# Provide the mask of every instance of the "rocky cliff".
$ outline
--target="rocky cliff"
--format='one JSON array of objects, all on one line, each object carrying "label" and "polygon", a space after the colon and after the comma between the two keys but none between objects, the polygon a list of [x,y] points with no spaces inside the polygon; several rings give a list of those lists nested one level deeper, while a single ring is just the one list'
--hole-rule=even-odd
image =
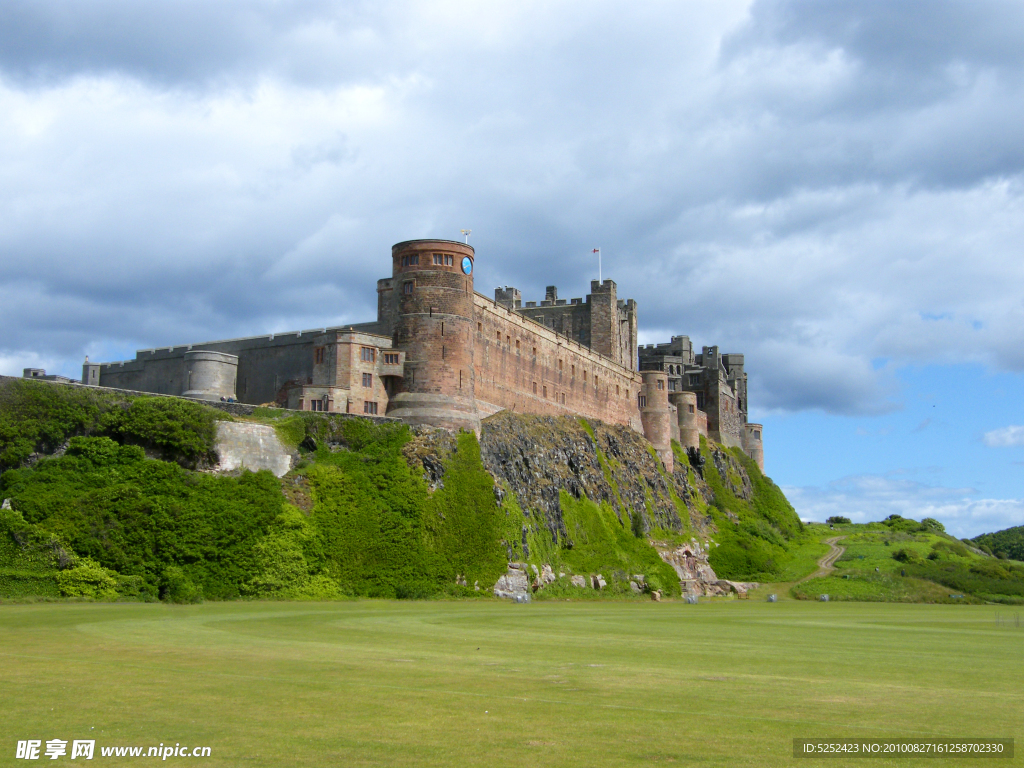
[{"label": "rocky cliff", "polygon": [[[739,526],[740,515],[721,502],[722,496],[748,506],[755,494],[751,477],[739,458],[714,443],[690,457],[680,451],[673,472],[668,473],[643,436],[627,428],[566,417],[540,417],[502,412],[483,421],[480,443],[482,464],[495,479],[497,501],[522,513],[522,535],[507,543],[510,569],[500,588],[526,584],[530,566],[538,571],[533,588],[546,588],[541,570],[572,572],[568,554],[595,546],[593,531],[579,518],[578,505],[588,503],[613,514],[619,526],[641,544],[651,547],[678,578],[682,593],[700,595],[744,592],[746,584],[717,577],[708,555],[718,545],[719,517]],[[443,487],[445,455],[453,449],[453,438],[444,432],[422,431],[406,447],[407,460],[420,467],[432,488]],[[623,562],[621,568],[612,563],[600,567],[620,572],[623,584],[639,581],[652,590],[644,574],[628,574],[630,564],[639,569],[640,564]],[[589,585],[610,574],[574,574]],[[705,479],[705,473],[714,473],[711,484]],[[619,559],[628,561],[630,556],[619,553]]]}]

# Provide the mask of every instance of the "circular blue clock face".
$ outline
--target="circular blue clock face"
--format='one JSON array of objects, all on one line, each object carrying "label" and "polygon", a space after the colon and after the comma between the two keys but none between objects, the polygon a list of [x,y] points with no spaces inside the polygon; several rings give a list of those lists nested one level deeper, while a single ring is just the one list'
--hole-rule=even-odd
[{"label": "circular blue clock face", "polygon": [[462,270],[464,274],[469,275],[472,273],[473,265],[472,259],[466,255],[461,262]]}]

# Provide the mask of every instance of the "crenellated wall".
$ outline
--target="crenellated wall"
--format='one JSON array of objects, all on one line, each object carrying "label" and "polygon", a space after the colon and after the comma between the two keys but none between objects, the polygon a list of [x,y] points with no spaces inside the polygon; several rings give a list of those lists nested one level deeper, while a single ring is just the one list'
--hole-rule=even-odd
[{"label": "crenellated wall", "polygon": [[586,347],[485,296],[474,294],[474,360],[476,395],[481,415],[488,415],[502,409],[542,415],[576,415],[629,426],[638,431],[643,431],[636,401],[642,384],[640,376]]}]

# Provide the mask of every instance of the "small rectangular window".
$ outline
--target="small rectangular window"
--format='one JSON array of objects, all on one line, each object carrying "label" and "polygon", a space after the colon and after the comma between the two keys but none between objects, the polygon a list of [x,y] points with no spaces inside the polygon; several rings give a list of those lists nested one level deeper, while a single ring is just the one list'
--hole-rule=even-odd
[{"label": "small rectangular window", "polygon": [[755,429],[754,434],[755,439],[760,440],[761,436],[761,435],[760,431],[756,430]]},{"label": "small rectangular window", "polygon": [[664,390],[664,381],[659,379],[657,382],[657,389],[660,390]]},{"label": "small rectangular window", "polygon": [[435,253],[433,256],[433,265],[445,265],[445,260],[443,254],[439,254]]},{"label": "small rectangular window", "polygon": [[532,385],[533,394],[537,395],[538,389],[538,384],[535,382],[533,382]]},{"label": "small rectangular window", "polygon": [[689,413],[695,413],[695,406],[692,404],[688,404],[688,409]]},{"label": "small rectangular window", "polygon": [[378,402],[364,401],[364,414],[368,414],[375,415],[378,413]]},{"label": "small rectangular window", "polygon": [[521,349],[520,344],[520,340],[516,340],[515,347],[516,345],[516,350],[517,354],[519,354]]},{"label": "small rectangular window", "polygon": [[445,255],[444,262],[446,266],[454,266],[454,256],[450,255]]},{"label": "small rectangular window", "polygon": [[543,397],[546,399],[548,395],[546,386],[544,386],[543,389]]},{"label": "small rectangular window", "polygon": [[477,329],[478,333],[481,332],[482,332],[482,323],[478,322],[477,325]]},{"label": "small rectangular window", "polygon": [[645,408],[647,404],[646,401],[646,397],[642,395],[638,395],[638,403],[640,408]]},{"label": "small rectangular window", "polygon": [[315,399],[310,401],[310,410],[320,412],[324,411],[324,404],[323,400]]},{"label": "small rectangular window", "polygon": [[375,362],[376,350],[372,348],[362,347],[361,350],[361,360],[364,362]]},{"label": "small rectangular window", "polygon": [[365,387],[373,387],[373,378],[372,374],[368,373],[362,373],[362,385]]},{"label": "small rectangular window", "polygon": [[385,365],[398,365],[400,357],[398,353],[384,353],[384,361]]},{"label": "small rectangular window", "polygon": [[403,295],[410,295],[413,293],[414,283],[413,281],[406,281],[403,285]]},{"label": "small rectangular window", "polygon": [[566,398],[565,393],[562,393],[561,396],[561,404],[564,405],[566,404]]},{"label": "small rectangular window", "polygon": [[700,374],[689,374],[689,384],[692,386],[698,385],[700,382]]},{"label": "small rectangular window", "polygon": [[532,349],[532,356],[536,357],[537,355],[537,349],[538,348],[534,347]]},{"label": "small rectangular window", "polygon": [[559,359],[558,363],[558,367],[560,371],[563,369],[563,360]]}]

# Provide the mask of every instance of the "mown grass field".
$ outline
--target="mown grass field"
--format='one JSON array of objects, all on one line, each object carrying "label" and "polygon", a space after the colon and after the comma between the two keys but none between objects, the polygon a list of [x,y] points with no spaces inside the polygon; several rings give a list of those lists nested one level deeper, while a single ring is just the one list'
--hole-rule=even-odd
[{"label": "mown grass field", "polygon": [[[1011,607],[731,601],[698,604],[638,602],[509,604],[487,601],[363,601],[332,603],[233,602],[185,606],[84,603],[0,605],[0,765],[26,764],[13,758],[17,739],[97,739],[97,746],[172,743],[212,747],[212,757],[201,760],[170,757],[165,764],[300,766],[716,766],[863,765],[862,760],[793,760],[793,737],[896,737],[937,736],[1013,737],[1024,747],[1024,632]],[[940,760],[880,759],[871,766],[959,764]],[[132,759],[99,758],[97,764],[135,763]],[[984,764],[1023,765],[1019,757]]]}]

